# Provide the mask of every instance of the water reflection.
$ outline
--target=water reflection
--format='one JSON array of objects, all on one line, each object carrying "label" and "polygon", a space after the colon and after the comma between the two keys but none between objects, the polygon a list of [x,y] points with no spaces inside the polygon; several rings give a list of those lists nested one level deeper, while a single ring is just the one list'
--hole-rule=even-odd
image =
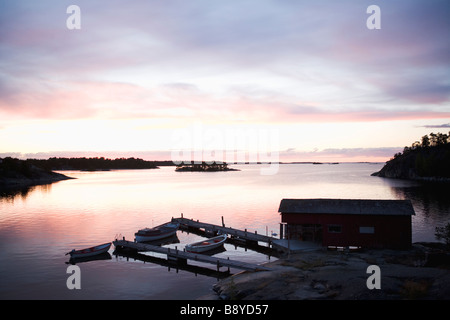
[{"label": "water reflection", "polygon": [[[261,176],[259,165],[235,166],[242,170],[237,172],[195,173],[175,173],[173,168],[163,167],[158,170],[132,170],[101,172],[70,172],[70,176],[78,178],[54,184],[0,191],[0,275],[0,298],[41,298],[45,292],[47,298],[138,298],[159,299],[165,297],[192,298],[211,288],[212,277],[194,277],[190,271],[167,275],[166,269],[179,270],[185,267],[199,275],[212,273],[214,277],[221,277],[225,274],[214,274],[215,270],[198,269],[194,266],[177,266],[142,253],[118,253],[117,258],[82,262],[83,280],[87,285],[78,293],[67,290],[65,285],[67,278],[65,267],[68,259],[64,254],[71,249],[114,240],[115,235],[121,234],[132,240],[136,231],[143,227],[164,223],[184,212],[187,217],[219,225],[223,216],[226,226],[254,231],[266,235],[279,230],[280,216],[277,210],[282,198],[314,198],[411,199],[416,213],[413,219],[413,241],[434,241],[434,228],[450,221],[449,186],[371,177],[370,174],[381,169],[382,165],[356,164],[341,164],[332,166],[280,165],[279,174],[272,176]],[[221,257],[257,264],[267,262],[272,254],[263,246],[253,247],[229,240],[225,245],[226,251],[216,254]],[[185,244],[199,241],[202,235],[179,231],[177,237],[159,245],[182,248]],[[147,262],[160,262],[148,267],[139,262],[140,257]],[[137,258],[137,263],[124,261],[127,256],[131,260]],[[28,268],[33,264],[33,274]]]},{"label": "water reflection", "polygon": [[146,263],[148,262],[162,266],[167,267],[170,272],[173,268],[177,274],[179,270],[187,271],[194,274],[196,275],[194,276],[201,275],[218,279],[222,279],[232,275],[229,270],[225,271],[219,271],[204,267],[192,265],[186,263],[184,264],[163,258],[157,257],[135,252],[130,251],[126,252],[122,250],[116,250],[112,253],[117,257],[122,257],[129,261],[129,259],[137,260]]},{"label": "water reflection", "polygon": [[434,237],[435,227],[442,226],[450,221],[450,196],[449,198],[450,187],[448,184],[438,183],[428,183],[404,181],[395,181],[390,179],[386,179],[386,183],[390,184],[391,190],[395,197],[401,199],[407,199],[411,201],[415,210],[416,215],[412,218],[413,230],[413,242],[428,241],[437,241]]},{"label": "water reflection", "polygon": [[393,188],[393,191],[399,195],[411,200],[417,207],[421,208],[421,210],[425,216],[431,216],[436,215],[440,218],[447,215],[450,211],[450,207],[449,186],[440,185],[432,184],[423,184],[423,185],[407,187]]},{"label": "water reflection", "polygon": [[32,187],[11,188],[0,188],[0,201],[10,202],[14,202],[15,198],[20,198],[23,200],[25,200],[30,192],[34,191],[37,187],[38,186],[30,186]]},{"label": "water reflection", "polygon": [[106,260],[111,260],[112,258],[110,253],[108,252],[104,252],[106,253],[99,254],[95,256],[88,257],[74,258],[70,258],[70,260],[65,264],[70,264],[74,265],[82,263],[95,261]]},{"label": "water reflection", "polygon": [[26,200],[29,195],[34,192],[37,191],[44,193],[50,193],[52,189],[52,184],[44,184],[42,185],[14,187],[8,187],[0,186],[0,201],[10,202],[14,202],[14,200],[18,198],[22,200]]}]

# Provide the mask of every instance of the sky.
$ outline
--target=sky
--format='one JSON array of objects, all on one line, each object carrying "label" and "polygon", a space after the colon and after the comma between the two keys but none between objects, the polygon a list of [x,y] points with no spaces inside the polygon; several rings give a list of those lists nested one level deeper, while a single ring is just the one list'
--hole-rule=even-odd
[{"label": "sky", "polygon": [[[385,161],[426,134],[450,131],[450,2],[446,0],[317,0],[313,1],[291,0],[143,0],[0,1],[0,157],[40,158],[71,156],[139,157],[148,160],[169,160],[193,155],[202,158],[222,158],[230,154],[240,154],[281,161]],[[381,29],[370,29],[366,22],[376,17]],[[366,11],[371,4],[379,7],[379,15]],[[80,7],[79,16],[67,8],[72,5]],[[78,20],[80,29],[70,29]]]}]

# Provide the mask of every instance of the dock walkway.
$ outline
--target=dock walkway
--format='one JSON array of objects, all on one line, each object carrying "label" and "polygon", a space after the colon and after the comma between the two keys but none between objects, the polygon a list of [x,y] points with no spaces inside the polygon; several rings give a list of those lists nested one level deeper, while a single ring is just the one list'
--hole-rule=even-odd
[{"label": "dock walkway", "polygon": [[254,233],[228,227],[201,222],[182,217],[180,218],[173,218],[171,222],[177,222],[181,225],[188,228],[204,229],[206,231],[215,234],[219,232],[228,234],[232,237],[242,239],[247,241],[260,242],[264,242],[270,245],[276,240],[279,240],[276,238],[259,234],[255,231]]},{"label": "dock walkway", "polygon": [[173,260],[185,263],[189,260],[197,261],[212,264],[217,266],[217,270],[223,266],[244,270],[253,271],[267,271],[271,269],[260,265],[254,264],[233,260],[214,257],[202,254],[192,253],[181,250],[163,247],[142,243],[133,242],[125,240],[116,240],[112,242],[117,249],[127,248],[139,251],[149,251],[166,254],[169,260]]}]

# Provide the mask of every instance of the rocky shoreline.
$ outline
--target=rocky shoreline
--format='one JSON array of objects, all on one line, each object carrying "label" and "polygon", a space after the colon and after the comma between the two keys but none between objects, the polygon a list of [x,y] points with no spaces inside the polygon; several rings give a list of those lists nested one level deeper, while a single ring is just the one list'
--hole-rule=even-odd
[{"label": "rocky shoreline", "polygon": [[[222,280],[215,285],[213,289],[214,293],[201,298],[215,300],[401,300],[410,299],[443,300],[450,299],[450,257],[448,251],[443,251],[440,244],[415,243],[410,250],[403,251],[391,250],[367,250],[354,252],[319,250],[300,253],[266,264],[273,271],[249,272],[242,272]],[[370,264],[379,266],[381,273],[381,289],[368,289],[367,281],[371,274],[366,272]]]},{"label": "rocky shoreline", "polygon": [[384,178],[397,179],[403,179],[417,181],[423,182],[440,183],[450,183],[450,178],[444,177],[422,177],[417,175],[412,172],[409,175],[405,176],[395,173],[383,171],[378,171],[380,172],[375,172],[370,175]]},{"label": "rocky shoreline", "polygon": [[39,168],[34,168],[32,176],[17,175],[10,177],[0,177],[0,187],[4,189],[13,189],[24,188],[33,186],[38,185],[48,184],[65,180],[76,179],[59,173],[46,171]]},{"label": "rocky shoreline", "polygon": [[[416,143],[411,147],[405,147],[404,151],[395,155],[391,160],[387,161],[381,170],[372,174],[374,176],[389,178],[404,179],[426,182],[450,183],[450,168],[446,165],[450,160],[450,141],[437,145],[432,146],[423,142],[423,146]],[[448,139],[447,134],[444,139]]]}]

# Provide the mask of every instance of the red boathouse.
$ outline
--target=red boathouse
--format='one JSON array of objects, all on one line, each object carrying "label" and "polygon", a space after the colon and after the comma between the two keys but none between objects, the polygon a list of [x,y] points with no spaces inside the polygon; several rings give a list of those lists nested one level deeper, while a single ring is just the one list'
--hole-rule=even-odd
[{"label": "red boathouse", "polygon": [[300,240],[317,242],[326,247],[351,247],[406,249],[412,245],[412,235],[411,218],[415,213],[410,200],[364,200],[342,199],[282,199],[279,209],[282,224],[280,230],[283,238],[293,240]]}]

